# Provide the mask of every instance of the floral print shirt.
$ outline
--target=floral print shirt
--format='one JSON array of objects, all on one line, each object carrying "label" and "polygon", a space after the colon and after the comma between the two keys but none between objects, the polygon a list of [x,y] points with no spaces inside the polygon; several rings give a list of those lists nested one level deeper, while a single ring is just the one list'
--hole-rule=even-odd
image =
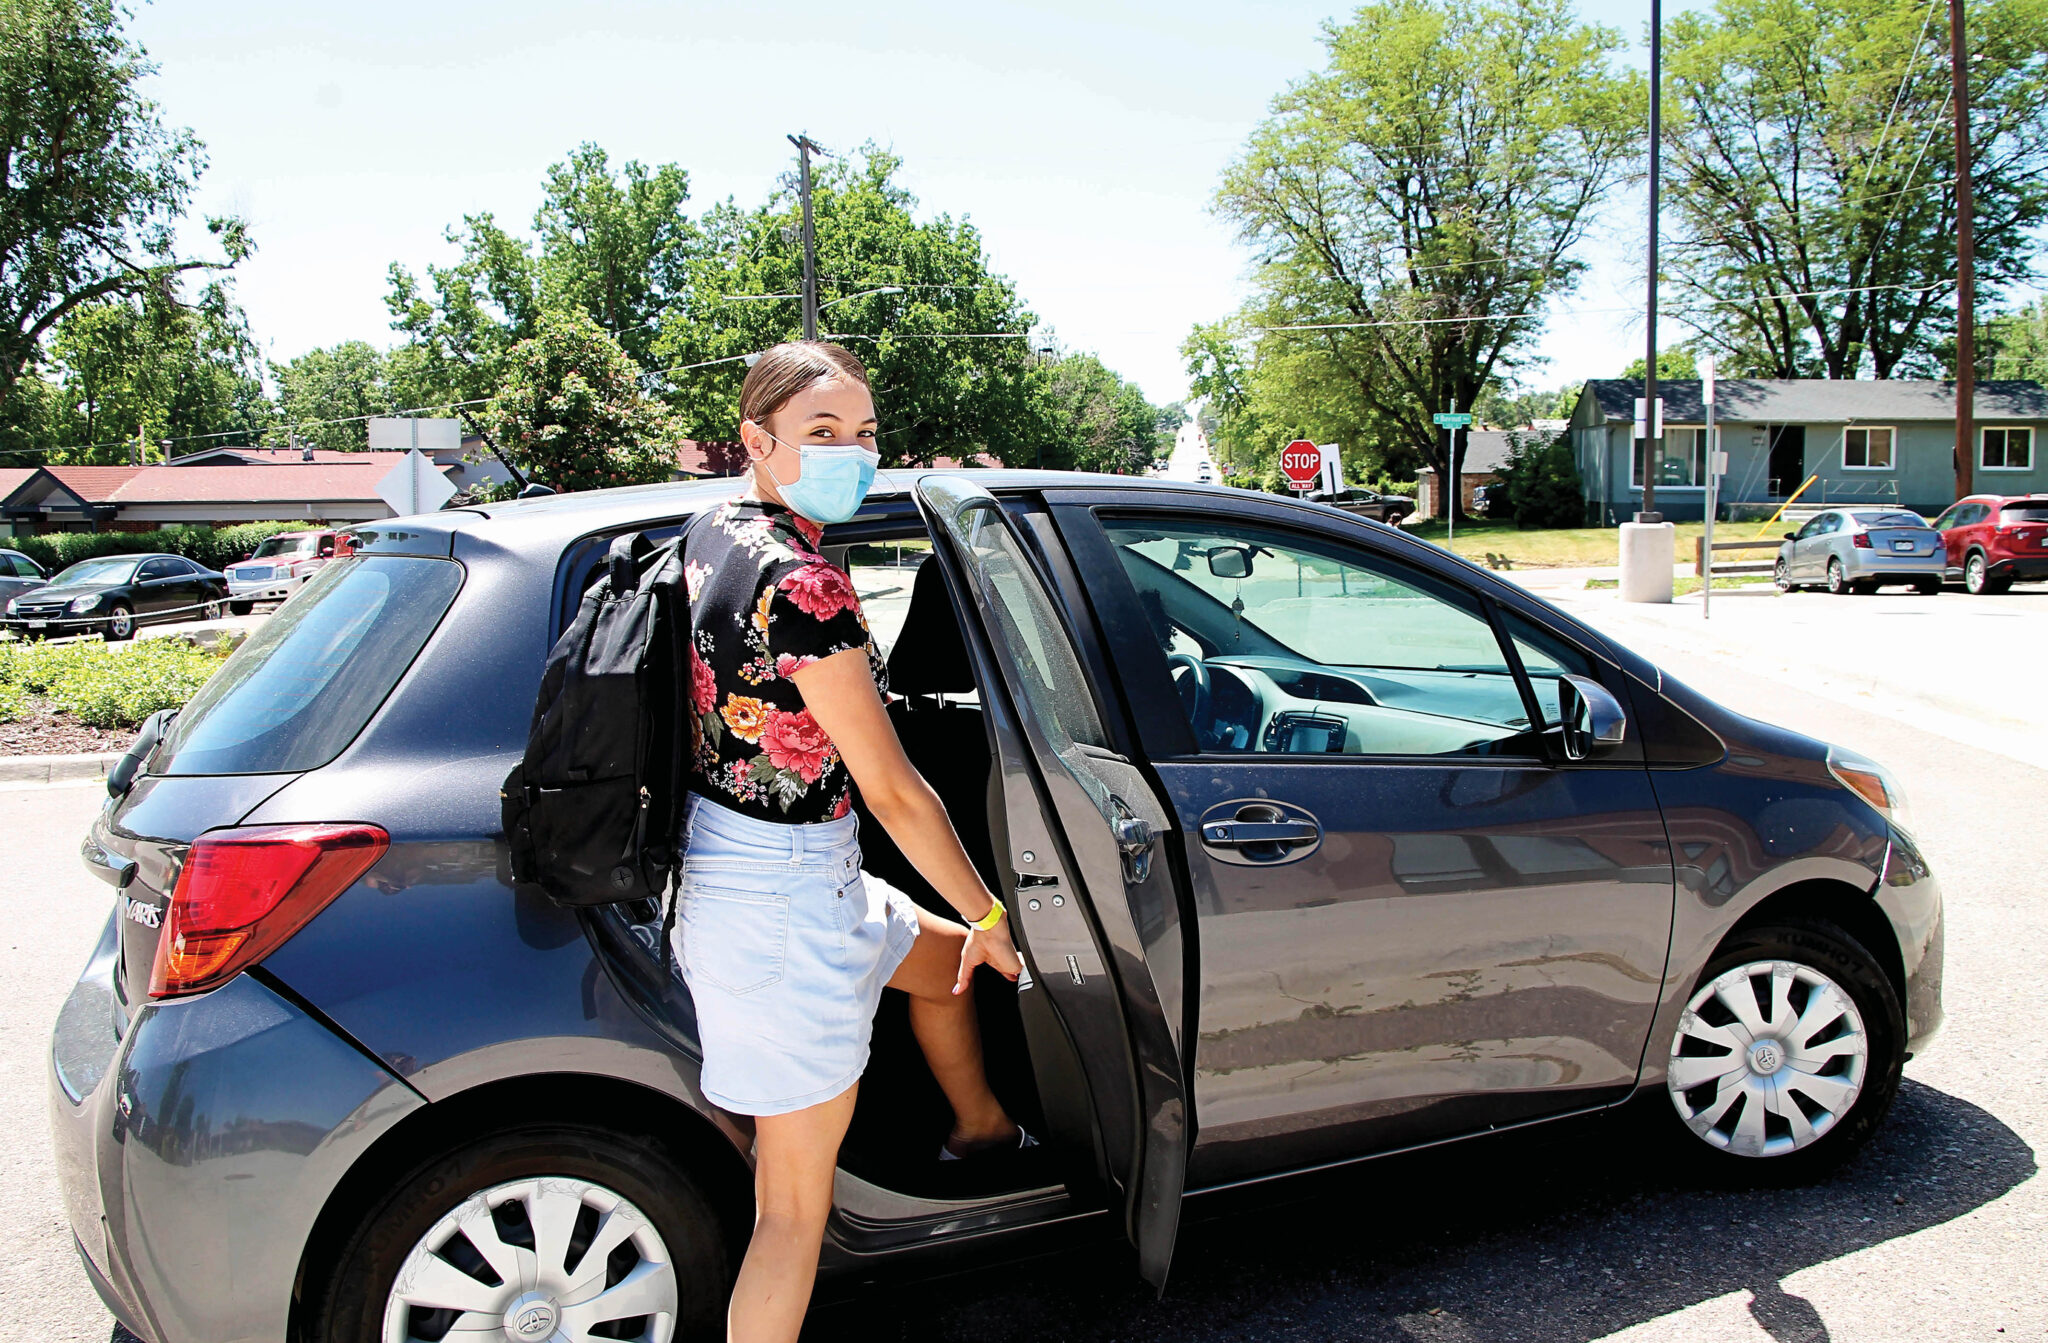
[{"label": "floral print shirt", "polygon": [[746,816],[779,823],[816,823],[844,817],[851,808],[851,779],[835,747],[808,710],[791,674],[810,663],[847,649],[864,649],[878,689],[886,689],[886,674],[848,575],[819,552],[820,527],[777,504],[738,498],[718,507],[712,518],[692,531],[685,556],[685,579],[692,606],[689,686],[694,754],[693,790]]}]

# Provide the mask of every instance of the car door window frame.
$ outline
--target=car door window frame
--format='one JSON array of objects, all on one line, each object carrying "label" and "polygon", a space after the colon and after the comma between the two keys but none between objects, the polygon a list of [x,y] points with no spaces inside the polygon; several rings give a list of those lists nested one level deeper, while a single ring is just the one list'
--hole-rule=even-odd
[{"label": "car door window frame", "polygon": [[[1138,635],[1148,627],[1134,587],[1128,580],[1105,529],[1108,520],[1134,517],[1168,526],[1176,522],[1213,529],[1218,525],[1194,508],[1134,499],[1053,505],[1054,521],[1081,571],[1117,575],[1113,580],[1096,579],[1088,591],[1100,605],[1095,617],[1111,646],[1112,658],[1145,753],[1155,759],[1288,760],[1303,763],[1411,764],[1441,767],[1450,762],[1502,768],[1552,768],[1567,763],[1543,746],[1532,752],[1497,755],[1240,752],[1204,750],[1182,708],[1165,659],[1155,641]],[[1306,545],[1348,546],[1380,565],[1421,575],[1427,584],[1448,587],[1471,600],[1486,623],[1515,682],[1535,737],[1545,716],[1519,652],[1502,619],[1502,605],[1492,594],[1372,545],[1368,538],[1351,537],[1303,526],[1296,520],[1246,514],[1241,519],[1257,529],[1297,534]],[[1604,686],[1615,691],[1604,656],[1516,605],[1514,613],[1588,656]],[[1641,765],[1639,760],[1617,758],[1611,763]]]}]

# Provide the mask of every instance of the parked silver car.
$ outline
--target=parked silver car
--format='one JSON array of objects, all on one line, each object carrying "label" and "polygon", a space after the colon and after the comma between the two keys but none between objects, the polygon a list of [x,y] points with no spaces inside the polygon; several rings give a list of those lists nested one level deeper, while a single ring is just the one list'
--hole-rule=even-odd
[{"label": "parked silver car", "polygon": [[1887,584],[1912,586],[1927,594],[1940,593],[1946,560],[1941,538],[1922,517],[1908,510],[1893,508],[1841,508],[1821,511],[1796,532],[1787,532],[1775,563],[1774,580],[1781,592],[1820,584],[1834,594],[1867,593]]},{"label": "parked silver car", "polygon": [[0,603],[41,586],[47,581],[47,575],[42,566],[28,556],[12,549],[0,549]]}]

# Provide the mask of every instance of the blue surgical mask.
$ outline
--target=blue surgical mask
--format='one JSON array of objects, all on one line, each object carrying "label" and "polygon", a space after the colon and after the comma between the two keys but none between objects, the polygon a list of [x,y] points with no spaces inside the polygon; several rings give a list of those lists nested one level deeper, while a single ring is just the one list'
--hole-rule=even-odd
[{"label": "blue surgical mask", "polygon": [[879,453],[857,444],[790,445],[770,434],[776,443],[796,447],[801,462],[798,480],[785,484],[768,469],[785,503],[796,513],[815,522],[828,525],[847,521],[856,513],[868,493],[879,464]]}]

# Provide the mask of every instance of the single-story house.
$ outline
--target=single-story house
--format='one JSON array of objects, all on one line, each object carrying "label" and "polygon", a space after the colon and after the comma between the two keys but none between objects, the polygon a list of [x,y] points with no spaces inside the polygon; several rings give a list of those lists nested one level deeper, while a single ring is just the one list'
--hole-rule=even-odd
[{"label": "single-story house", "polygon": [[[1462,510],[1471,511],[1475,489],[1498,480],[1498,471],[1508,461],[1511,432],[1534,438],[1536,430],[1469,429],[1463,432],[1466,438],[1463,460],[1459,470],[1458,483]],[[1418,473],[1416,517],[1433,520],[1441,516],[1442,491],[1434,467],[1424,466]]]},{"label": "single-story house", "polygon": [[[35,474],[36,467],[0,467],[0,500],[4,498]],[[0,515],[0,537],[7,537],[14,534],[14,529],[11,523],[4,515]]]},{"label": "single-story house", "polygon": [[[1955,385],[1929,380],[1719,380],[1715,404],[1718,444],[1728,457],[1718,496],[1733,514],[1767,513],[1805,487],[1800,504],[1864,503],[1901,506],[1931,517],[1955,500]],[[1571,440],[1591,520],[1603,525],[1629,519],[1641,506],[1643,455],[1633,432],[1635,400],[1643,394],[1641,379],[1588,380],[1570,422]],[[2048,470],[2042,463],[2043,436],[2048,434],[2048,389],[2035,380],[1978,383],[1974,397],[1972,478],[1978,491],[2020,493],[2048,489]],[[1656,508],[1673,521],[1703,517],[1708,450],[1700,380],[1659,381],[1664,430],[1656,480]]]},{"label": "single-story house", "polygon": [[[284,460],[191,464],[186,458],[149,466],[41,466],[0,497],[0,514],[17,534],[62,531],[145,531],[176,524],[225,526],[248,521],[301,519],[341,523],[387,518],[395,514],[378,494],[378,484],[407,454],[399,452],[347,452],[308,461],[296,454]],[[453,483],[454,468],[442,467]]]}]

